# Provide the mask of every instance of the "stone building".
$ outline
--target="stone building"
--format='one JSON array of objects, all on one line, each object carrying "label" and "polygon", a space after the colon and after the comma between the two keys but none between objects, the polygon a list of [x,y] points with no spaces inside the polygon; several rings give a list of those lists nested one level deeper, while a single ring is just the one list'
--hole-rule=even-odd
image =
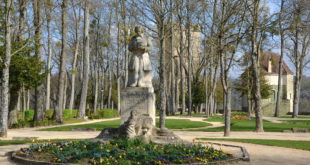
[{"label": "stone building", "polygon": [[[180,28],[177,25],[173,30],[173,35],[172,33],[173,41],[171,46],[171,38],[167,39],[166,42],[166,51],[168,59],[171,59],[171,54],[176,63],[178,63],[180,59],[180,54],[182,54],[182,59],[184,63],[184,64],[187,71],[188,66],[188,62],[187,41],[187,32],[185,27],[183,27],[182,32],[183,39],[181,40]],[[194,74],[197,69],[198,69],[201,56],[200,57],[201,51],[201,33],[199,29],[199,25],[194,25],[192,28],[190,35],[191,35],[191,42],[190,49],[192,57],[193,65],[193,70]],[[180,45],[182,43],[183,48],[184,49],[180,50]],[[167,60],[168,63],[171,60]],[[172,55],[171,53],[172,50]]]},{"label": "stone building", "polygon": [[[276,53],[266,52],[262,54],[261,61],[261,68],[263,73],[264,71],[265,79],[272,89],[271,94],[267,99],[262,99],[262,105],[263,115],[266,116],[273,116],[275,111],[276,101],[277,96],[278,92],[278,81],[279,65],[280,55]],[[280,108],[280,115],[284,115],[288,113],[289,112],[293,112],[293,105],[294,83],[294,75],[293,73],[285,62],[286,61],[283,61],[282,70],[282,98]],[[246,97],[243,97],[242,102],[242,107],[243,110],[248,109],[247,106],[247,101]]]},{"label": "stone building", "polygon": [[[267,53],[263,53],[262,57],[261,62],[262,71],[265,72],[265,80],[266,78],[268,84],[272,86],[272,92],[268,99],[264,99],[263,102],[263,106],[264,114],[269,115],[274,113],[275,106],[276,102],[276,98],[278,93],[278,79],[280,54],[275,53],[265,52]],[[284,114],[288,112],[293,112],[293,104],[294,82],[294,75],[293,73],[285,62],[286,61],[283,61],[282,70],[283,70],[282,79],[282,97],[280,109],[280,114]]]}]

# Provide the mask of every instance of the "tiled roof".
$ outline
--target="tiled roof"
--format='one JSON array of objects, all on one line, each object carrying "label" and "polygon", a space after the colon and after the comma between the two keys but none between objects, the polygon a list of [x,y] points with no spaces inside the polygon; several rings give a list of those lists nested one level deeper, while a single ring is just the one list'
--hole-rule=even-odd
[{"label": "tiled roof", "polygon": [[[278,74],[279,72],[279,65],[280,55],[276,53],[266,52],[262,54],[261,61],[261,67],[264,72],[268,73],[268,65],[270,58],[271,60],[272,68],[271,73],[275,73]],[[283,74],[293,74],[291,75],[295,74],[293,73],[283,59],[283,63],[282,68]]]}]

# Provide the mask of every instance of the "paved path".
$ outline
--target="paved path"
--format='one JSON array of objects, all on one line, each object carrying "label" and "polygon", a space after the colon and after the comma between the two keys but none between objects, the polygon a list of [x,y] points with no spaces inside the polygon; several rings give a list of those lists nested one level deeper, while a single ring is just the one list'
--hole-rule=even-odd
[{"label": "paved path", "polygon": [[[293,149],[280,147],[268,146],[252,144],[235,142],[225,142],[220,143],[233,144],[243,146],[247,149],[250,155],[251,162],[239,162],[238,164],[246,165],[250,164],[257,165],[274,165],[278,164],[285,165],[308,165],[310,161],[310,151],[308,151]],[[96,137],[99,133],[99,131],[90,132],[80,131],[35,131],[39,128],[26,128],[22,129],[10,129],[7,140],[13,137],[39,137],[39,139],[54,139],[87,138],[91,138]],[[231,132],[231,136],[228,138],[261,139],[270,139],[293,140],[301,140],[310,141],[310,133],[292,133],[270,132],[261,133],[251,132]],[[190,141],[195,138],[199,137],[216,138],[223,138],[223,132],[211,132],[179,131],[174,132],[183,139]],[[3,154],[8,151],[17,150],[24,145],[15,145],[13,146],[0,146],[0,165],[12,164],[13,163],[8,161],[6,156]],[[194,117],[190,118],[182,117],[173,117],[176,118],[189,119],[195,121],[202,121],[203,118],[198,118]],[[115,120],[113,119],[106,119],[96,120],[84,122],[85,123],[91,123],[100,121]],[[77,125],[82,123],[75,123],[73,124],[64,124],[67,125]],[[39,127],[44,128],[56,127],[54,126],[47,127]],[[218,122],[213,124],[219,124]]]}]

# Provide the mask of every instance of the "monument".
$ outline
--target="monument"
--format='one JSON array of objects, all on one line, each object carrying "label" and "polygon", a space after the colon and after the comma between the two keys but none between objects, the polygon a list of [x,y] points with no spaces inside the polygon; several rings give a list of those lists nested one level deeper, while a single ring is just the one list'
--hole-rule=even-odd
[{"label": "monument", "polygon": [[105,128],[95,139],[108,140],[115,138],[124,138],[133,139],[137,138],[142,140],[145,142],[169,143],[173,142],[180,141],[180,138],[173,134],[173,132],[166,129],[160,129],[155,127],[156,120],[155,119],[155,96],[152,81],[152,69],[148,51],[150,51],[152,47],[151,42],[145,34],[143,29],[140,25],[135,28],[135,35],[131,39],[128,48],[132,53],[128,69],[128,83],[125,88],[121,93],[121,107],[120,111],[121,115],[121,126],[118,128]]},{"label": "monument", "polygon": [[128,48],[132,53],[130,61],[128,67],[128,81],[127,88],[125,88],[121,94],[121,124],[127,121],[130,115],[131,111],[135,110],[137,114],[144,115],[149,115],[153,121],[153,125],[155,125],[155,96],[152,83],[152,68],[151,63],[149,57],[148,51],[150,51],[152,47],[151,43],[147,36],[144,33],[144,29],[140,26],[136,26],[135,31],[136,35],[132,37],[130,42]]}]

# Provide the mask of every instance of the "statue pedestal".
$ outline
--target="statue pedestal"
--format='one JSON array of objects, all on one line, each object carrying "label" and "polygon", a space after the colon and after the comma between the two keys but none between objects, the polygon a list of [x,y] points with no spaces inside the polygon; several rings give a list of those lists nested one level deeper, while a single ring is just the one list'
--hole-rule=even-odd
[{"label": "statue pedestal", "polygon": [[143,87],[127,87],[122,91],[121,96],[121,109],[120,114],[121,112],[121,124],[122,124],[127,121],[130,116],[132,110],[134,110],[140,115],[149,115],[153,120],[153,124],[154,126],[156,122],[155,119],[155,95],[153,91],[153,88]]}]

